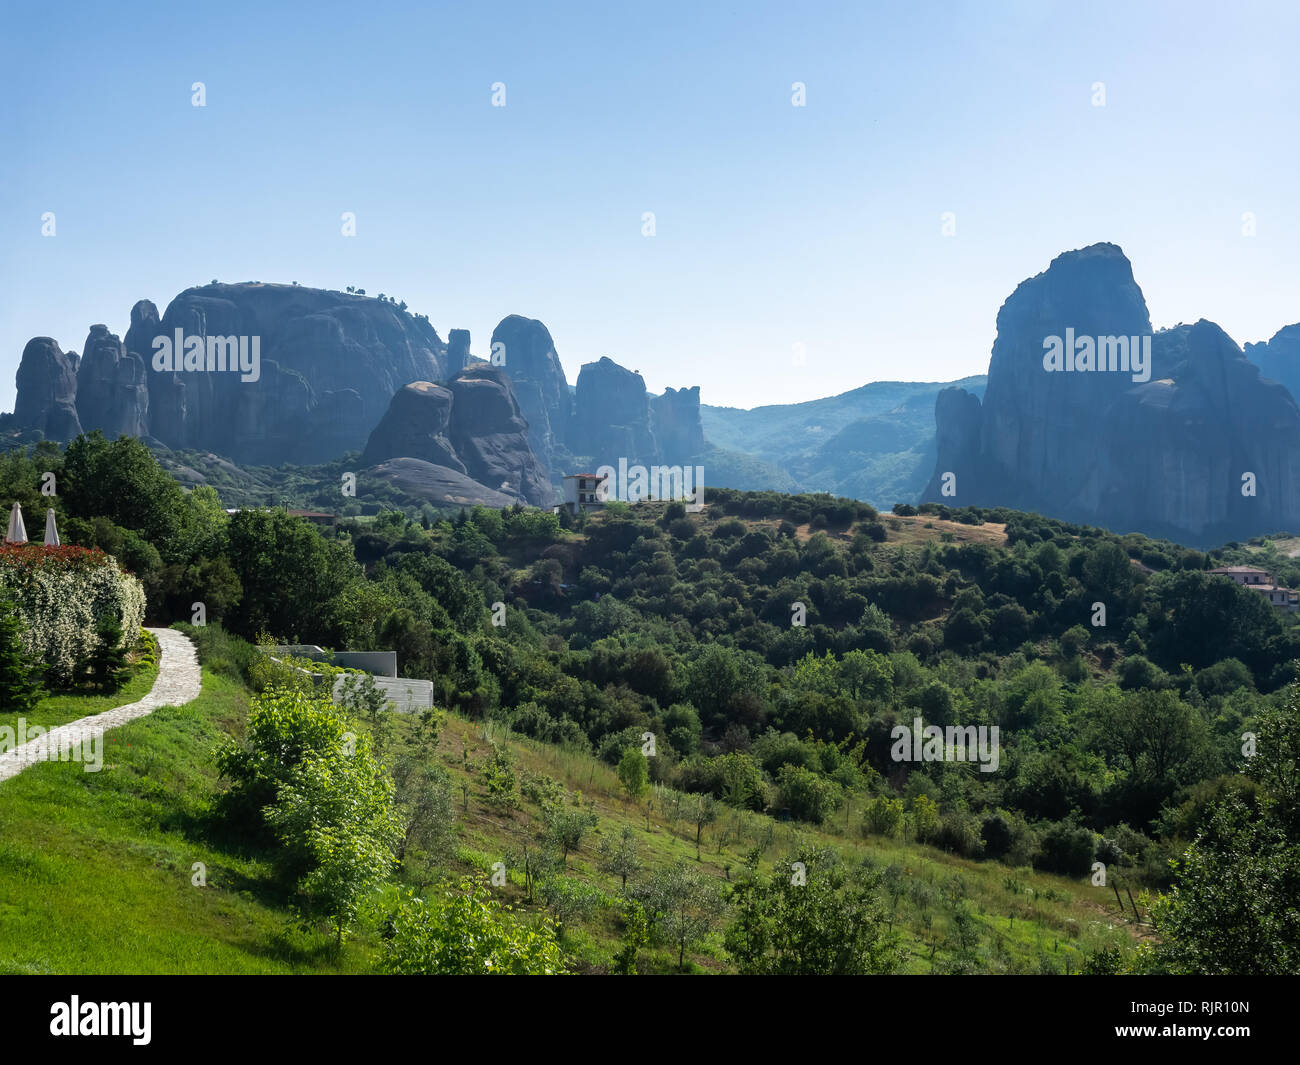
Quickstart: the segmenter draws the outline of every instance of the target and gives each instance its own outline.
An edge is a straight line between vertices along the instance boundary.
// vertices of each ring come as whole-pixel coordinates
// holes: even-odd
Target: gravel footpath
[[[160,644],[160,661],[158,675],[150,692],[140,701],[79,719],[50,729],[45,736],[32,740],[13,750],[0,754],[0,781],[13,777],[30,765],[46,759],[52,753],[56,761],[60,751],[79,751],[84,739],[149,714],[159,707],[184,705],[197,697],[201,689],[201,673],[195,649],[188,637],[173,629],[149,628]]]

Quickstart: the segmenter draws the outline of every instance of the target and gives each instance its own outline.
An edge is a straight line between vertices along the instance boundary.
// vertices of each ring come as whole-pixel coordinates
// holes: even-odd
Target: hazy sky
[[[704,402],[739,406],[817,398],[879,379],[944,380],[985,371],[1001,301],[1061,251],[1108,239],[1128,253],[1157,327],[1209,317],[1242,344],[1300,320],[1300,4],[1174,3],[683,3],[273,4],[126,3],[6,3],[0,73],[0,409],[12,409],[14,373],[25,341],[45,334],[80,352],[92,322],[124,334],[133,302],[149,297],[162,309],[181,289],[210,281],[264,280],[392,293],[427,315],[444,339],[452,326],[471,329],[474,353],[486,357],[491,328],[510,312],[544,320],[572,383],[582,363],[607,355],[643,374],[650,389],[700,384]],[[340,235],[342,212],[355,212],[357,236]],[[206,83],[206,107],[191,106],[193,82]],[[806,84],[806,107],[791,106],[793,82]],[[492,107],[492,83],[505,83],[506,107]],[[55,213],[56,236],[41,236],[43,213]],[[1254,212],[1257,236],[1243,237],[1243,212]],[[942,235],[942,213],[955,212],[956,235]],[[655,236],[642,236],[644,212],[655,213]]]

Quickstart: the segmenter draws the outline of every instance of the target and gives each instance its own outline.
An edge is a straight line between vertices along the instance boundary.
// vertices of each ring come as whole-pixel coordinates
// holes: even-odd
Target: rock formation
[[[465,506],[481,505],[500,508],[519,502],[514,495],[491,490],[462,473],[450,468],[414,458],[396,458],[380,464],[368,470],[365,476],[387,482],[409,495],[436,504],[451,504]]]
[[[1267,342],[1245,344],[1245,356],[1258,367],[1263,377],[1281,383],[1300,404],[1300,324],[1292,324],[1281,329]]]
[[[425,484],[419,494],[435,502],[459,502],[465,494],[465,482],[476,482],[497,497],[543,506],[552,504],[557,495],[540,460],[530,447],[527,428],[507,375],[500,368],[481,366],[468,369],[444,385],[416,381],[401,389],[370,436],[361,460],[363,466],[384,466],[387,472],[412,484]],[[397,460],[411,460],[421,465],[392,465]],[[453,493],[441,499],[434,494],[444,490]]]
[[[469,330],[452,328],[449,332],[445,372],[448,377],[454,377],[469,365],[471,337]]]
[[[1264,379],[1222,329],[1207,321],[1152,334],[1145,302],[1120,248],[1101,244],[1058,256],[1047,271],[1022,283],[1000,309],[984,402],[959,389],[945,389],[936,401],[937,457],[935,473],[922,498],[955,505],[1002,505],[1066,519],[1205,544],[1276,529],[1300,527],[1300,410],[1284,387]],[[1150,336],[1150,365],[1111,369],[1119,350],[1110,337],[1126,338],[1136,350]],[[1052,338],[1072,338],[1074,352],[1066,369],[1053,371],[1045,361],[1056,349]],[[1256,494],[1242,494],[1247,474]]]
[[[77,358],[75,353],[65,354],[51,337],[37,337],[28,342],[24,349],[17,373],[17,398],[14,411],[15,426],[21,430],[35,429],[49,439],[68,440],[80,434],[81,428],[76,406],[77,372]]]
[[[703,451],[705,444],[700,409],[700,394],[698,386],[678,390],[668,387],[661,396],[653,397],[651,401],[651,425],[660,457],[670,465],[680,464]]]
[[[572,406],[567,381],[550,334],[543,322],[511,314],[503,319],[493,331],[491,339],[491,364],[503,369],[511,380],[521,411],[529,426],[529,437],[534,450],[549,468],[555,463],[558,449],[567,438]]]
[[[448,389],[429,382],[412,382],[397,392],[387,412],[372,432],[361,459],[363,465],[373,465],[393,458],[408,457],[451,469],[461,474],[466,474],[466,467],[456,454],[448,435],[452,415],[453,393]]]
[[[148,431],[149,393],[144,360],[140,356],[127,352],[121,340],[103,324],[91,326],[77,373],[76,400],[79,421],[85,430],[100,429],[110,440],[121,435],[144,436]]]
[[[546,468],[530,445],[527,423],[522,414],[508,377],[503,369],[489,366],[471,368],[446,384],[453,397],[449,438],[468,475],[490,489],[515,496],[528,503],[541,506],[551,505],[556,495]]]
[[[189,289],[175,298],[164,313],[156,335],[171,339],[179,328],[185,337],[258,337],[261,364],[258,380],[244,380],[245,374],[228,371],[159,371],[151,358],[151,374],[161,386],[152,433],[169,446],[210,449],[249,463],[325,462],[348,450],[360,449],[399,388],[414,380],[436,380],[442,376],[446,349],[430,325],[379,299],[295,286],[249,283]],[[323,407],[326,392],[354,393]],[[331,421],[341,402],[347,416],[345,425]],[[232,435],[232,422],[241,428]]]
[[[548,506],[558,494],[559,477],[581,459],[681,464],[704,448],[697,389],[670,390],[650,402],[642,378],[606,358],[583,368],[578,387],[581,423],[551,335],[542,322],[513,314],[502,320],[492,334],[493,366],[472,358],[468,330],[452,329],[445,345],[426,319],[385,300],[293,285],[246,283],[206,285],[181,292],[161,314],[149,299],[134,304],[123,342],[102,325],[92,327],[81,361],[46,337],[29,343],[19,370],[14,427],[67,441],[83,430],[134,435],[171,448],[200,450],[254,465],[319,464],[365,448],[361,461],[372,466],[409,458],[446,472],[424,477],[425,483],[451,485],[452,475],[470,478],[503,497]]]
[[[640,374],[624,368],[605,356],[597,362],[584,364],[579,374],[576,390],[576,405],[571,435],[571,451],[592,458],[596,464],[616,465],[619,458],[624,457],[631,463],[651,464],[657,460],[658,451],[650,423],[650,409],[644,381]]]

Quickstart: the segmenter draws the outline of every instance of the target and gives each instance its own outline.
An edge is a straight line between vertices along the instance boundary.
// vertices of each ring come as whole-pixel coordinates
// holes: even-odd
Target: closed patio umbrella
[[[6,542],[15,543],[27,543],[27,536],[23,520],[20,504],[15,502],[12,508],[7,533],[5,538]]]
[[[55,513],[53,508],[47,508],[47,516],[44,542],[45,546],[61,546],[61,541],[57,530]]]

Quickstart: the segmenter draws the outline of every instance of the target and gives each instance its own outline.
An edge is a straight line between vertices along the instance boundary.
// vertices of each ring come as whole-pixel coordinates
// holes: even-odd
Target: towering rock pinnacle
[[[572,405],[566,378],[550,334],[543,322],[512,314],[503,319],[493,331],[490,343],[492,365],[503,369],[509,377],[522,414],[528,424],[528,436],[534,450],[548,467],[555,464],[558,452],[568,434]]]
[[[81,433],[76,404],[77,374],[77,358],[75,353],[65,354],[51,337],[37,337],[28,342],[24,349],[16,377],[17,395],[14,413],[17,428],[39,430],[49,439],[68,440]]]
[[[1020,284],[999,311],[984,402],[959,389],[944,389],[936,402],[937,458],[935,473],[921,498],[955,505],[1006,506],[1073,520],[1202,543],[1275,528],[1300,527],[1300,411],[1285,388],[1264,379],[1223,330],[1206,321],[1152,334],[1148,311],[1128,260],[1114,244],[1100,244],[1058,256],[1046,271]],[[1254,495],[1242,493],[1247,474],[1258,489]]]

